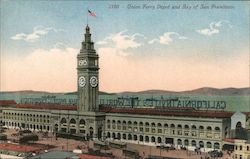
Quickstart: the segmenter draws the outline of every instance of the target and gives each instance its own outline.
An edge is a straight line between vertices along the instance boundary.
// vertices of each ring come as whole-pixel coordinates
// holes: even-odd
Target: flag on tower
[[[95,16],[97,15],[93,12],[89,10],[88,9],[89,16],[97,17]]]

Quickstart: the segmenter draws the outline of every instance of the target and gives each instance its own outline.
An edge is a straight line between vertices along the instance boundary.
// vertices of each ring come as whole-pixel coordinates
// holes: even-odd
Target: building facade
[[[234,148],[234,159],[250,159],[250,142],[246,140],[234,140],[235,147]]]
[[[205,151],[216,149],[222,149],[224,139],[230,137],[233,123],[243,122],[246,127],[245,121],[249,121],[249,115],[244,116],[244,121],[236,115],[230,112],[191,111],[169,110],[157,110],[153,108],[99,108],[98,98],[99,88],[99,71],[98,56],[94,48],[94,44],[91,40],[90,28],[87,26],[84,40],[80,52],[77,56],[77,76],[78,102],[77,107],[70,109],[67,107],[56,107],[44,106],[38,109],[38,106],[20,107],[8,107],[2,108],[2,121],[5,127],[21,129],[28,129],[36,131],[46,131],[72,135],[84,138],[94,138],[102,140],[107,139],[112,139],[139,144],[156,145],[167,145],[184,146],[193,151],[196,147],[201,148]]]

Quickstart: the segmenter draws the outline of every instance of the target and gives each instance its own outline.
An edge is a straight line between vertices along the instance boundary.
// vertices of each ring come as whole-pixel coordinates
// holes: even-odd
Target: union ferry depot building
[[[1,110],[2,116],[1,121],[4,126],[8,128],[26,129],[38,131],[47,131],[62,134],[66,134],[84,139],[91,138],[102,140],[107,139],[119,140],[132,143],[148,145],[166,145],[170,144],[176,146],[184,146],[193,151],[197,147],[203,148],[206,151],[217,149],[221,149],[226,142],[226,138],[233,138],[235,135],[235,130],[240,127],[249,131],[250,127],[250,112],[236,112],[194,109],[187,107],[182,109],[173,107],[169,108],[159,107],[152,108],[148,107],[129,107],[111,106],[99,103],[99,72],[98,55],[94,48],[94,44],[91,40],[90,28],[87,25],[85,36],[80,52],[77,56],[77,71],[78,87],[77,94],[78,98],[76,106],[64,106],[56,104],[19,104],[9,101],[1,101]],[[130,105],[137,105],[133,101]],[[223,102],[218,105],[223,107]],[[171,100],[176,102],[176,99]]]

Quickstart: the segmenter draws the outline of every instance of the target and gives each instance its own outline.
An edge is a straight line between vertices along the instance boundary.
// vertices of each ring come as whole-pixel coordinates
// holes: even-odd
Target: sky
[[[249,13],[249,2],[226,1],[212,1],[208,2],[200,1],[93,1],[61,1],[57,0],[53,1],[40,0],[36,1],[26,0],[0,0],[1,20],[1,54],[0,91],[33,90],[39,91],[62,92],[76,91],[77,87],[76,57],[79,52],[84,36],[84,29],[88,21],[92,35],[92,39],[95,43],[95,48],[100,58],[99,87],[101,91],[111,92],[136,91],[155,89],[177,91],[190,90],[202,87],[214,87],[218,88],[237,87],[249,87]],[[95,13],[97,17],[88,16],[87,9]]]

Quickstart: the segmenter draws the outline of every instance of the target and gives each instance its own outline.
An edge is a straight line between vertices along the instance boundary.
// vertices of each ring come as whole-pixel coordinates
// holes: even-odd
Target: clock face
[[[87,60],[85,59],[81,60],[79,60],[79,66],[83,66],[87,65]]]
[[[86,80],[84,76],[80,76],[78,82],[79,82],[79,86],[82,87],[84,87],[86,83]]]
[[[98,84],[98,80],[96,76],[92,76],[90,79],[90,84],[92,87],[96,87]]]

